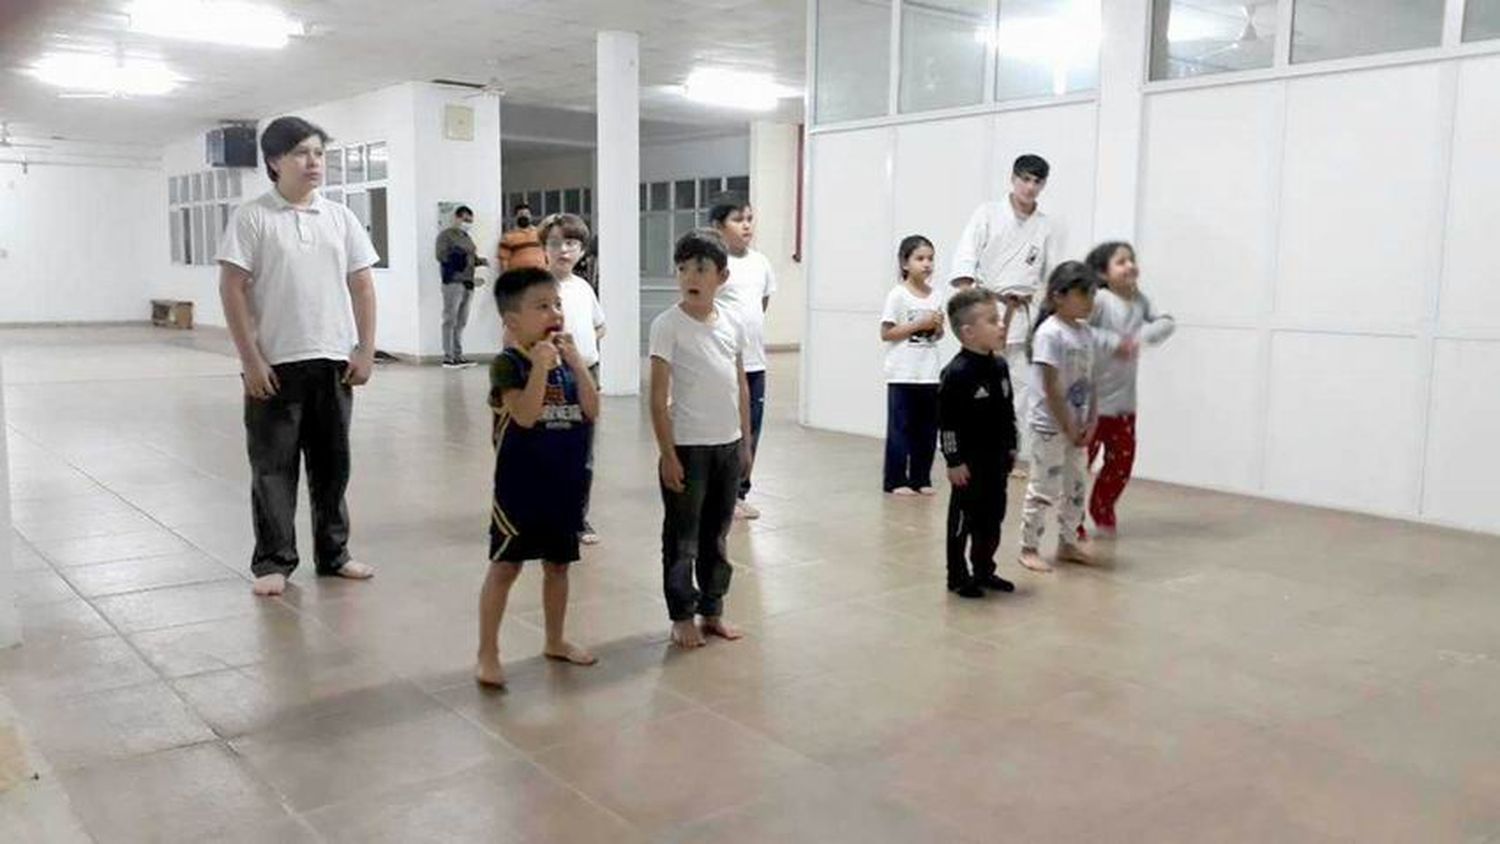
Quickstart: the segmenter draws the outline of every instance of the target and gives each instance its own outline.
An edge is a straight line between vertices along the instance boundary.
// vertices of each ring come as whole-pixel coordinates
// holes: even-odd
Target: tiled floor
[[[254,600],[245,579],[250,530],[236,366],[220,338],[117,329],[3,332],[17,562],[27,644],[0,654],[0,684],[85,828],[97,841],[972,842],[1017,841],[1500,841],[1500,540],[1140,482],[1124,501],[1125,535],[1106,564],[1036,577],[1014,567],[1014,505],[1003,552],[1018,594],[970,604],[942,590],[942,500],[892,500],[878,494],[880,443],[795,426],[796,358],[776,356],[757,498],[766,517],[734,530],[731,612],[751,636],[684,654],[668,648],[657,555],[659,512],[648,423],[638,400],[609,399],[600,435],[595,520],[606,541],[575,568],[571,630],[604,658],[593,670],[541,662],[539,577],[529,570],[515,591],[503,638],[512,687],[489,694],[470,683],[477,587],[484,570],[491,463],[484,372],[388,367],[357,398],[352,502],[357,553],[381,569],[374,583],[317,582],[301,571],[284,600]]]

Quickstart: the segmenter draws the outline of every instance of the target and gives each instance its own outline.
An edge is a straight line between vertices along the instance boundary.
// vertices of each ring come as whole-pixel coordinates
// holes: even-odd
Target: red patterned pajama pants
[[[1088,457],[1091,468],[1101,450],[1105,457],[1095,477],[1088,511],[1097,528],[1113,531],[1116,527],[1115,506],[1131,477],[1136,447],[1136,414],[1119,415],[1099,417],[1096,434],[1088,449]]]

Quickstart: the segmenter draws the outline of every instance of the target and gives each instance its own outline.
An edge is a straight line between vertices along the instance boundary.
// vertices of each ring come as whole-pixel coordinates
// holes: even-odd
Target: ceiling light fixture
[[[695,101],[721,107],[757,111],[773,111],[781,98],[800,96],[801,92],[778,85],[767,75],[708,68],[699,68],[690,74],[683,88],[684,95]]]
[[[235,0],[136,0],[126,7],[131,31],[142,34],[235,46],[268,49],[285,48],[291,35],[302,35],[305,30],[301,23],[288,17],[276,8]]]
[[[74,92],[85,92],[116,96],[155,96],[167,94],[177,86],[182,79],[159,60],[119,57],[95,53],[67,52],[54,52],[44,56],[31,67],[30,74],[41,81]]]

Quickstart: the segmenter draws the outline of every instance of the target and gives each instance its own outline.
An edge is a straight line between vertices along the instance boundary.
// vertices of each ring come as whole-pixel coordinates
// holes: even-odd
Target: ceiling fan
[[[23,149],[51,149],[50,145],[29,143],[18,143],[13,140],[10,133],[8,121],[0,122],[0,150]]]

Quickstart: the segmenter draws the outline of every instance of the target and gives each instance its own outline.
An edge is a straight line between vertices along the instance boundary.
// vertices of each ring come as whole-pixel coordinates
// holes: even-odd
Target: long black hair
[[[1030,359],[1033,340],[1038,329],[1056,310],[1054,303],[1055,298],[1065,295],[1072,290],[1079,289],[1091,291],[1098,286],[1098,277],[1093,269],[1086,263],[1077,261],[1067,261],[1055,267],[1048,280],[1044,300],[1038,311],[1037,319],[1033,323],[1027,345],[1028,360]]]
[[[914,234],[903,238],[898,247],[898,264],[902,278],[906,279],[907,275],[905,264],[918,247],[925,246],[936,251],[933,243],[926,237],[920,234]]]

